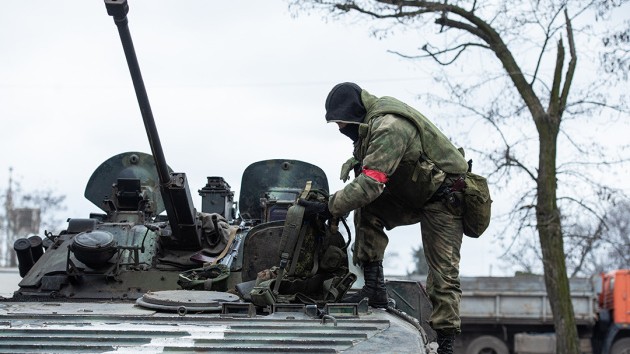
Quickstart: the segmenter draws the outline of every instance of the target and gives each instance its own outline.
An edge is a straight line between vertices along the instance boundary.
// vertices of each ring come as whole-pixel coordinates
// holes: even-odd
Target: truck
[[[543,277],[538,275],[518,275],[511,277],[462,277],[462,286],[463,290],[460,313],[462,324],[462,332],[455,344],[455,352],[461,354],[548,354],[555,353],[555,339],[552,315]],[[630,354],[630,269],[620,269],[601,274],[592,278],[570,278],[571,297],[580,341],[580,354]]]

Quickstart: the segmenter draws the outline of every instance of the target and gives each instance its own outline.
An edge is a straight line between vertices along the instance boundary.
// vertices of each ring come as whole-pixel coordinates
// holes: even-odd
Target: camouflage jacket
[[[342,189],[334,194],[329,201],[329,209],[333,215],[343,215],[368,204],[381,195],[386,188],[393,198],[399,199],[402,204],[412,208],[421,208],[443,181],[447,173],[454,174],[464,174],[467,170],[468,166],[466,161],[458,150],[439,129],[420,113],[402,102],[390,97],[378,98],[363,90],[361,98],[367,110],[366,118],[359,128],[359,139],[355,145],[353,161],[357,162],[355,169],[356,178]]]

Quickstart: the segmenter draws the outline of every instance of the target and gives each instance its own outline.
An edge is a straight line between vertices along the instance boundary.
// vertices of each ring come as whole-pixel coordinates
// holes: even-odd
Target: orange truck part
[[[599,296],[599,302],[600,308],[612,310],[612,319],[615,324],[630,324],[630,270],[616,270],[603,274],[602,275],[602,290]]]

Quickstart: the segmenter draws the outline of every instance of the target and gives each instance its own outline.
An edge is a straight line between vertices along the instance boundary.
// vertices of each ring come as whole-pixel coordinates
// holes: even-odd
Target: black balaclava
[[[345,82],[336,85],[330,92],[325,102],[326,114],[325,118],[329,122],[339,122],[348,123],[345,127],[340,129],[340,132],[350,138],[355,142],[359,139],[358,127],[363,121],[367,112],[361,99],[361,94],[362,90],[356,83]]]

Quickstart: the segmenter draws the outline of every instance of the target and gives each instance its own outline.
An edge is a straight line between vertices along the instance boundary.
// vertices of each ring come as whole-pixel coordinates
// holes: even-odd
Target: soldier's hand
[[[342,166],[341,172],[340,175],[340,179],[344,182],[345,182],[350,179],[349,178],[350,172],[354,170],[355,168],[359,163],[359,161],[353,157],[352,157],[346,161]]]
[[[329,219],[333,217],[329,210],[327,203],[315,201],[310,201],[303,199],[298,199],[298,205],[304,206],[305,210],[304,215],[307,217],[311,217],[317,215],[325,219]]]

